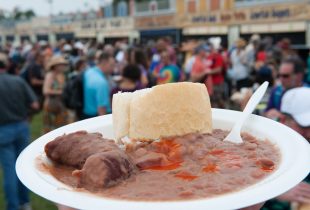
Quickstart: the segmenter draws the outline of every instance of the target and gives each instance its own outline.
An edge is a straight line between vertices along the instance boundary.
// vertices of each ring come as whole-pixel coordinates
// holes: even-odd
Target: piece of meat
[[[103,152],[112,151],[119,151],[120,149],[113,140],[104,139],[101,134],[97,133],[89,133],[85,131],[79,131],[77,132],[61,136],[50,142],[45,146],[45,150],[47,157],[59,164],[62,164],[68,166],[74,167],[78,169],[82,168],[87,158],[94,154]]]
[[[91,191],[96,191],[96,189],[100,189],[110,187],[117,184],[121,181],[126,179],[134,172],[135,166],[131,162],[129,158],[123,151],[119,150],[120,151],[111,151],[94,154],[87,159],[82,169],[83,170],[74,171],[73,174],[79,178],[79,182],[78,186],[87,189]]]
[[[156,166],[161,166],[169,164],[169,162],[164,154],[152,152],[147,152],[147,154],[145,154],[142,156],[136,159],[135,158],[135,163],[139,168],[144,169]]]

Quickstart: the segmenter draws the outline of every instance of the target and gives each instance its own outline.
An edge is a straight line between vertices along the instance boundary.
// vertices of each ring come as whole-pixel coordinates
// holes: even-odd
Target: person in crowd
[[[166,44],[164,40],[163,39],[159,39],[156,43],[155,47],[153,48],[152,49],[152,55],[150,65],[150,71],[153,72],[156,67],[160,64],[161,60],[161,55],[160,57],[161,52],[166,50]]]
[[[281,105],[280,114],[280,122],[291,128],[297,132],[310,142],[310,88],[304,87],[298,87],[287,91],[283,96]],[[280,210],[291,210],[292,204],[297,202],[298,208],[296,209],[305,209],[305,210],[310,208],[310,176],[308,175],[305,180],[292,189],[273,200],[269,201],[263,206],[262,210],[271,210],[275,209]]]
[[[74,108],[69,106],[67,103],[74,101],[76,105],[76,103],[78,103],[82,104],[83,92],[83,87],[82,89],[83,83],[82,84],[83,77],[83,73],[86,71],[87,65],[86,59],[85,59],[81,57],[76,62],[74,66],[74,71],[70,72],[66,81],[65,88],[62,96],[66,106],[67,106],[68,116],[68,123],[71,123],[82,119],[82,107],[76,107]],[[80,103],[78,99],[80,99]]]
[[[111,96],[116,93],[120,91],[123,92],[133,92],[137,90],[142,89],[141,82],[141,71],[138,65],[129,64],[123,69],[122,74],[122,78],[120,82],[117,86],[118,87],[114,88],[111,92]]]
[[[163,40],[166,45],[166,49],[170,57],[171,63],[176,65],[177,63],[177,56],[176,51],[173,46],[173,43],[171,37],[168,36],[163,39]]]
[[[296,87],[306,86],[308,85],[304,83],[304,76],[305,70],[302,62],[299,58],[291,57],[293,58],[288,58],[282,61],[279,71],[278,75],[280,82],[280,84],[275,87],[272,91],[268,102],[268,105],[265,112],[265,116],[272,119],[278,120],[280,116],[280,114],[281,100],[284,93],[289,89]]]
[[[155,83],[154,79],[148,70],[149,69],[148,65],[148,61],[146,55],[143,50],[139,49],[136,49],[132,51],[133,55],[132,61],[130,63],[134,64],[138,66],[141,72],[141,77],[140,81],[141,83],[141,87],[150,87],[154,85],[155,85]]]
[[[59,40],[56,44],[56,45],[53,50],[53,54],[56,55],[61,55],[61,50],[62,52],[63,47],[66,43],[66,40],[63,39]],[[48,43],[44,40],[43,40],[40,42],[46,44]]]
[[[35,94],[25,81],[20,77],[7,74],[8,57],[4,54],[0,54],[0,117],[0,161],[2,166],[4,179],[4,190],[6,202],[6,210],[29,210],[31,209],[29,197],[27,188],[18,180],[15,170],[15,163],[18,156],[28,144],[30,140],[29,124],[27,121],[29,109],[39,110],[39,104],[35,95]]]
[[[37,51],[34,55],[34,62],[30,63],[28,66],[25,70],[26,77],[26,81],[29,83],[36,95],[39,100],[41,106],[42,108],[43,102],[43,94],[42,92],[44,80],[44,59],[42,54],[40,53],[42,52]]]
[[[215,49],[212,45],[210,54],[207,59],[211,61],[210,70],[207,75],[210,75],[212,79],[213,89],[214,92],[211,98],[212,107],[220,108],[224,108],[225,106],[224,95],[225,89],[224,83],[224,79],[226,68],[223,57],[222,56],[217,49]]]
[[[231,79],[236,83],[236,88],[239,92],[241,88],[246,87],[251,87],[252,85],[250,80],[249,79],[249,64],[247,63],[247,59],[246,54],[244,48],[246,44],[246,42],[244,39],[240,38],[241,39],[238,39],[236,43],[236,47],[231,53],[230,58],[231,64],[231,68],[228,73]]]
[[[96,66],[96,50],[92,48],[88,50],[87,55],[87,62],[88,68],[92,68]]]
[[[67,112],[61,98],[65,82],[65,77],[64,73],[68,67],[68,62],[62,57],[57,55],[57,56],[52,57],[47,66],[47,71],[44,82],[43,87],[43,93],[45,97],[44,101],[43,110],[43,116],[44,132],[46,133],[55,129],[62,126],[67,124]]]
[[[190,75],[195,59],[197,53],[196,48],[197,50],[197,42],[190,40],[190,41],[183,43],[182,44],[181,52],[182,50],[185,55],[184,56],[184,71],[186,75],[186,78],[189,79]]]
[[[213,87],[212,78],[208,75],[211,71],[211,69],[212,61],[208,60],[207,58],[210,54],[210,47],[207,45],[201,45],[197,47],[196,52],[195,60],[193,64],[190,76],[190,81],[195,82],[204,83],[206,86],[208,90],[209,95],[212,96],[213,94]]]
[[[290,39],[286,38],[283,38],[279,43],[280,51],[281,49],[282,59],[290,58],[288,57],[296,56],[296,52],[291,48],[291,43]]]
[[[256,59],[255,60],[256,56],[257,48],[260,42],[260,36],[257,34],[253,34],[250,39],[248,44],[245,49],[246,56],[247,62],[248,63],[250,68],[254,68]]]
[[[168,83],[179,82],[181,78],[181,73],[180,69],[176,65],[172,63],[171,58],[168,52],[169,51],[164,50],[160,55],[161,60],[159,64],[155,67],[154,71],[152,72],[157,81],[157,84],[164,84]]]
[[[83,57],[81,57],[77,59],[74,64],[74,69],[68,76],[69,79],[75,77],[83,72],[87,69],[87,62],[85,58]]]
[[[84,99],[83,118],[85,119],[97,116],[106,114],[111,113],[110,92],[111,88],[109,84],[108,78],[113,72],[115,66],[115,62],[114,58],[111,54],[103,52],[100,56],[98,61],[98,65],[85,71],[83,81],[84,85]]]
[[[257,48],[257,51],[255,57],[255,64],[254,68],[256,71],[260,69],[266,62],[267,58],[267,53],[265,49],[265,45],[262,43],[260,43]]]

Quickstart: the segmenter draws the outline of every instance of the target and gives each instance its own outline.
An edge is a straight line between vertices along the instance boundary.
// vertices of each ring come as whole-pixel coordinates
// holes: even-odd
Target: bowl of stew
[[[152,142],[134,143],[120,149],[132,163],[132,169],[123,174],[126,178],[116,179],[115,173],[104,174],[106,168],[96,167],[91,168],[91,164],[86,161],[83,168],[78,168],[55,164],[45,164],[45,169],[37,163],[45,163],[46,154],[44,150],[45,146],[56,138],[65,134],[82,136],[97,133],[104,139],[113,139],[113,132],[112,117],[108,115],[74,123],[55,130],[39,138],[26,148],[17,160],[16,169],[19,178],[30,190],[49,200],[79,209],[122,209],[125,205],[127,209],[170,209],[237,209],[253,205],[267,200],[282,194],[296,185],[309,173],[310,153],[309,143],[293,130],[279,123],[259,116],[251,115],[242,128],[244,144],[238,145],[222,141],[239,116],[241,112],[217,109],[212,109],[213,130],[212,134],[191,134],[180,137],[175,137]],[[71,145],[70,149],[61,156],[70,155],[74,150],[78,154],[83,154]],[[94,158],[105,162],[110,160],[105,153]],[[104,177],[105,182],[88,180],[95,175]],[[85,173],[82,179],[72,175],[77,169]],[[114,170],[118,163],[114,162]],[[117,152],[109,151],[112,155]],[[82,130],[86,131],[82,132],[74,133]]]

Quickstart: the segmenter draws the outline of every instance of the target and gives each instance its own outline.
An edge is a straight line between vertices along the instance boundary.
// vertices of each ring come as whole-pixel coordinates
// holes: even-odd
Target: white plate
[[[261,117],[253,115],[247,120],[244,130],[262,139],[267,138],[278,146],[281,151],[282,159],[279,168],[272,174],[262,181],[243,190],[219,196],[213,198],[187,201],[159,202],[139,202],[120,200],[115,200],[96,196],[89,193],[77,192],[72,190],[49,175],[38,170],[35,166],[35,159],[40,155],[44,154],[44,148],[45,144],[60,135],[80,130],[86,130],[90,132],[98,132],[103,133],[104,137],[113,138],[112,115],[98,117],[68,125],[53,131],[41,137],[35,141],[24,150],[19,157],[16,164],[17,175],[22,182],[31,190],[35,193],[51,201],[80,209],[102,210],[100,209],[115,210],[125,209],[130,210],[186,210],[190,209],[197,210],[215,209],[219,210],[230,209],[237,209],[259,203],[282,194],[296,185],[306,177],[310,170],[310,147],[307,141],[291,129],[271,120]],[[214,128],[228,129],[232,127],[233,122],[239,117],[240,112],[226,110],[212,109]]]

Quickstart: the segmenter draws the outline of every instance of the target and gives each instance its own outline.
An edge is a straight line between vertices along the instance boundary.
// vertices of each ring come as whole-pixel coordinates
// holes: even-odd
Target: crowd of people
[[[99,43],[92,41],[87,42],[59,40],[54,47],[45,41],[34,43],[24,42],[20,44],[8,44],[0,48],[0,117],[0,159],[4,172],[4,186],[8,210],[24,209],[29,209],[29,199],[25,193],[17,193],[26,191],[16,177],[14,165],[17,156],[29,141],[29,130],[28,123],[35,114],[42,112],[43,134],[62,126],[75,121],[111,113],[112,109],[111,104],[113,94],[119,91],[130,92],[160,84],[187,81],[205,83],[210,96],[212,107],[221,108],[230,108],[242,110],[254,90],[265,81],[269,82],[269,90],[262,102],[257,108],[256,112],[269,118],[283,122],[293,128],[310,141],[309,127],[310,123],[310,116],[305,120],[300,121],[294,118],[294,106],[292,113],[281,110],[282,97],[287,90],[303,87],[307,89],[310,83],[310,76],[305,64],[310,65],[310,61],[304,62],[292,48],[289,39],[284,39],[275,44],[270,37],[262,38],[258,35],[254,35],[247,41],[240,37],[231,48],[227,48],[215,39],[206,40],[190,40],[176,47],[168,36],[143,45],[139,44],[130,45],[125,41],[117,41],[114,45]],[[293,193],[278,198],[283,200],[310,203],[309,184],[302,183]],[[305,112],[310,113],[309,108],[304,107]],[[14,132],[19,128],[21,132]]]

